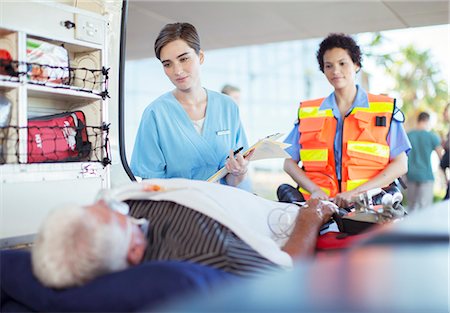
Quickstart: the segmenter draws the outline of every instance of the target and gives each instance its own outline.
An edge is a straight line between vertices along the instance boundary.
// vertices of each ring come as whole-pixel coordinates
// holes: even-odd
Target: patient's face
[[[112,223],[113,221],[117,221],[124,231],[124,236],[128,229],[126,228],[131,227],[131,236],[127,258],[130,265],[135,265],[140,263],[143,259],[147,243],[145,236],[141,230],[137,225],[132,223],[130,217],[119,213],[110,209],[107,205],[102,199],[91,205],[86,207],[90,212],[96,216],[101,222],[108,223]]]

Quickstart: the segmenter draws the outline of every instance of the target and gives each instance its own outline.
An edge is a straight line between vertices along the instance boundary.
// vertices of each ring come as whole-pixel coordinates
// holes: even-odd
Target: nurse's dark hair
[[[346,50],[351,58],[353,62],[361,68],[362,55],[360,48],[352,37],[348,35],[341,33],[331,33],[320,43],[319,48],[316,54],[319,65],[321,71],[324,72],[324,61],[323,59],[325,52],[334,48],[341,48]]]
[[[186,23],[173,23],[171,24],[167,24],[163,27],[155,41],[154,48],[156,57],[160,60],[161,49],[169,43],[176,40],[180,39],[185,41],[188,45],[190,47],[195,50],[198,55],[200,51],[200,39],[196,29],[192,24]]]

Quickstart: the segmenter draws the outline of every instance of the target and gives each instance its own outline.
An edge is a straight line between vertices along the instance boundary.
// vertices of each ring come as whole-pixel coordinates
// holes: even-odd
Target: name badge
[[[231,133],[230,130],[219,130],[221,131],[216,131],[216,135],[221,136],[225,135],[229,135]]]

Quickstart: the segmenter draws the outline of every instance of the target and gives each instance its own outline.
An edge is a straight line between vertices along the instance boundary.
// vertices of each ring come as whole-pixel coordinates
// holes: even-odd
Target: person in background
[[[227,84],[225,85],[224,85],[221,91],[222,93],[227,95],[231,97],[235,102],[235,103],[239,105],[240,103],[241,90],[237,87],[232,85]]]
[[[240,105],[241,97],[241,89],[233,85],[227,84],[222,87],[222,88],[221,92],[226,95],[227,95],[232,98],[237,105]],[[252,182],[249,174],[247,176],[243,182],[241,183],[240,188],[244,189],[248,191],[252,191],[253,189]]]
[[[416,128],[408,132],[408,137],[412,145],[412,149],[409,155],[408,163],[407,184],[407,202],[408,212],[429,207],[433,202],[433,196],[434,178],[431,161],[431,155],[433,151],[436,151],[440,159],[441,157],[442,148],[440,144],[440,140],[438,136],[430,130],[430,115],[426,112],[422,112],[418,115]]]
[[[316,242],[320,227],[330,219],[337,209],[334,204],[313,200],[297,210],[291,221],[290,232],[279,241],[268,235],[268,220],[271,212],[280,212],[280,203],[267,200],[237,188],[199,181],[182,180],[180,184],[155,201],[140,194],[140,200],[128,200],[130,217],[112,209],[119,204],[104,198],[87,207],[73,206],[54,210],[49,213],[41,226],[32,249],[32,267],[35,275],[46,287],[61,288],[83,285],[98,276],[125,269],[145,261],[181,261],[201,264],[241,276],[254,276],[287,267],[292,267],[292,258],[305,258],[314,254]],[[170,184],[169,180],[160,181],[160,185],[146,185],[143,190],[163,190]],[[135,218],[146,219],[150,222],[146,232],[137,226]],[[215,212],[220,209],[219,218],[212,218],[213,214],[202,214],[208,209]],[[189,207],[181,203],[186,201],[192,203]],[[239,203],[227,200],[238,199]]]
[[[446,135],[446,137],[443,142],[444,153],[441,160],[440,165],[441,169],[442,169],[447,180],[447,188],[446,193],[444,197],[444,200],[448,200],[450,197],[450,180],[446,171],[446,169],[450,167],[450,154],[449,150],[450,142],[450,129],[449,131]],[[443,113],[444,117],[444,121],[450,128],[450,103],[448,103],[445,108]]]
[[[375,188],[387,186],[407,172],[407,153],[411,147],[403,126],[404,117],[395,104],[395,100],[386,96],[369,94],[360,86],[355,83],[355,78],[362,66],[360,48],[350,36],[343,34],[331,34],[320,43],[317,58],[319,66],[334,90],[328,97],[301,102],[298,113],[298,121],[285,141],[292,145],[286,151],[293,157],[284,161],[284,169],[298,185],[301,197],[292,200],[313,199],[332,199],[339,207],[349,207],[355,194]],[[280,186],[277,193],[280,201],[288,202],[296,190],[291,186],[285,184]],[[298,165],[301,160],[302,168]]]
[[[166,75],[176,88],[162,95],[151,103],[145,110],[141,119],[131,159],[131,169],[134,175],[143,178],[170,178],[177,177],[200,180],[206,180],[218,170],[225,166],[229,172],[221,182],[233,186],[238,186],[246,176],[248,161],[239,153],[233,156],[233,152],[243,146],[244,150],[248,147],[246,135],[240,119],[239,109],[230,97],[201,87],[200,67],[204,61],[205,55],[201,49],[199,36],[194,26],[188,23],[172,23],[163,27],[156,40],[154,47],[156,56],[161,62]]]

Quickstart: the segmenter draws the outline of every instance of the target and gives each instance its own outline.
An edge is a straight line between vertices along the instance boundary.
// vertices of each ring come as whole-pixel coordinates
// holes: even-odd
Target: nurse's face
[[[324,73],[326,77],[335,90],[345,89],[347,87],[354,86],[356,73],[359,69],[359,66],[354,63],[346,50],[341,48],[333,48],[325,52],[323,57],[324,65]]]
[[[160,52],[160,60],[163,65],[165,73],[178,90],[185,91],[190,91],[191,89],[200,87],[200,66],[203,62],[204,56],[201,50],[198,55],[182,38],[169,43],[162,48]]]

